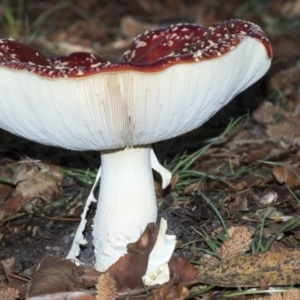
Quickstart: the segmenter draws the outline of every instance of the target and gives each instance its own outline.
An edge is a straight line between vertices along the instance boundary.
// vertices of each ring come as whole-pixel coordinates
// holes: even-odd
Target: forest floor
[[[148,290],[141,287],[115,290],[112,281],[98,282],[98,299],[300,299],[300,277],[297,271],[300,263],[300,195],[300,0],[250,0],[241,2],[237,0],[219,1],[215,0],[108,0],[50,0],[4,1],[0,3],[0,38],[13,37],[40,49],[47,55],[63,55],[80,51],[93,52],[110,61],[118,61],[136,36],[147,30],[185,22],[211,26],[232,18],[249,20],[261,26],[271,40],[274,56],[271,68],[263,78],[238,96],[199,129],[180,137],[153,145],[158,158],[173,174],[172,188],[162,190],[160,180],[154,181],[160,216],[168,220],[168,234],[176,234],[179,244],[173,255],[184,258],[191,263],[179,267],[186,276],[173,278],[167,285],[152,287]],[[48,286],[28,295],[46,294],[45,299],[69,299],[78,290],[94,295],[99,274],[93,270],[92,226],[96,205],[92,205],[89,211],[85,236],[89,243],[81,251],[80,260],[84,262],[84,267],[72,267],[72,279],[69,267],[63,259],[70,248],[85,202],[95,178],[100,162],[99,153],[70,151],[41,145],[0,130],[0,298],[6,300],[23,299],[31,286]],[[51,276],[37,276],[37,266],[46,265],[49,258],[52,268],[44,273]],[[68,298],[50,298],[50,294],[69,291]],[[191,278],[190,264],[197,268],[197,278]],[[61,286],[51,277],[53,273],[62,282]],[[102,286],[111,287],[99,295]],[[82,295],[75,299],[93,299]]]

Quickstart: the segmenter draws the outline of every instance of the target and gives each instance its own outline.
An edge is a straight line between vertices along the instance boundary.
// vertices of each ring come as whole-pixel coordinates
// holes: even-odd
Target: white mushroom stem
[[[171,178],[171,173],[166,169],[160,165],[154,152],[150,146],[136,148],[128,148],[116,151],[106,151],[101,153],[102,166],[99,170],[83,211],[81,215],[81,220],[77,230],[70,250],[66,259],[71,259],[80,265],[80,261],[77,257],[80,252],[80,246],[87,243],[83,235],[85,229],[87,212],[91,202],[96,202],[94,195],[94,190],[104,168],[106,170],[102,178],[97,211],[94,223],[94,244],[96,260],[95,268],[100,271],[105,270],[127,252],[127,244],[138,239],[148,223],[156,221],[157,213],[156,202],[152,172],[152,168],[161,175],[164,189],[169,185]]]
[[[157,210],[151,165],[150,155],[151,147],[143,148],[132,148],[113,151],[107,151],[101,152],[102,176],[99,198],[96,215],[94,221],[94,246],[96,263],[95,268],[99,271],[104,271],[127,252],[126,245],[137,240],[145,228],[146,224],[152,222],[156,222]]]
[[[99,198],[96,215],[94,221],[94,227],[93,231],[95,256],[96,261],[95,266],[96,270],[101,271],[105,271],[123,255],[127,253],[126,244],[137,241],[148,223],[157,221],[157,208],[152,170],[151,161],[151,146],[134,148],[128,148],[120,150],[108,151],[101,152],[102,174]]]

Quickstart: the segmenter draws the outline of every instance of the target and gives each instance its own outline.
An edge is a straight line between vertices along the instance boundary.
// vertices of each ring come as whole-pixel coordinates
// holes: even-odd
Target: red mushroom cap
[[[147,32],[137,37],[130,47],[125,53],[121,62],[115,63],[111,63],[94,54],[81,52],[75,53],[65,56],[50,58],[45,56],[34,48],[12,39],[4,39],[0,41],[0,66],[21,70],[27,70],[44,77],[55,78],[72,78],[88,76],[101,72],[108,72],[129,70],[143,72],[155,72],[160,71],[172,65],[212,59],[224,55],[239,45],[244,38],[249,37],[256,39],[262,43],[266,50],[266,56],[272,59],[272,49],[269,40],[259,26],[247,21],[237,20],[228,20],[215,27],[207,27],[191,24],[179,24],[167,28],[159,29]]]
[[[264,75],[271,63],[272,51],[270,43],[260,28],[253,23],[237,20],[225,21],[215,28],[186,24],[182,24],[147,32],[137,37],[120,62],[116,63],[107,62],[95,54],[85,53],[75,53],[65,56],[51,58],[25,44],[9,39],[0,40],[0,79],[1,83],[0,106],[0,127],[19,135],[45,144],[80,150],[93,150],[116,149],[153,143],[174,137],[197,128],[234,97]]]

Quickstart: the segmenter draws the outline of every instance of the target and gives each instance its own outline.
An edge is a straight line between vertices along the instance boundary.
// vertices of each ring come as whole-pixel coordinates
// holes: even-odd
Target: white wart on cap
[[[102,174],[100,194],[94,229],[94,242],[96,258],[96,268],[101,271],[106,269],[126,252],[126,244],[137,240],[147,223],[156,221],[156,205],[151,168],[156,160],[151,158],[150,144],[174,137],[197,128],[234,97],[264,75],[270,66],[272,55],[272,49],[269,41],[261,29],[255,24],[239,20],[229,20],[216,27],[206,27],[188,24],[181,24],[148,32],[136,38],[120,63],[109,63],[96,55],[87,53],[74,53],[67,56],[53,58],[45,57],[38,51],[17,41],[6,39],[0,41],[0,80],[1,84],[0,105],[0,127],[16,134],[41,143],[76,150],[101,150]]]

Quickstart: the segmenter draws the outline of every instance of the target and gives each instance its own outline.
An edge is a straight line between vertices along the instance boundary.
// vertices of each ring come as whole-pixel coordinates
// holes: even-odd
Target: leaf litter
[[[90,158],[26,142],[23,144],[1,132],[0,191],[0,255],[2,270],[0,274],[0,295],[4,300],[21,299],[33,289],[47,288],[31,299],[122,299],[126,298],[147,299],[223,299],[226,293],[237,299],[253,299],[251,288],[265,289],[270,294],[254,299],[299,299],[299,289],[283,292],[281,287],[298,286],[300,224],[298,219],[300,194],[299,187],[299,52],[299,1],[276,1],[259,3],[229,0],[225,10],[219,1],[206,2],[177,0],[173,1],[113,1],[77,0],[51,14],[50,7],[57,2],[50,0],[42,3],[32,0],[23,9],[30,26],[41,14],[39,32],[31,39],[34,45],[44,47],[50,54],[64,54],[76,51],[92,51],[116,61],[131,42],[132,37],[143,31],[177,22],[194,22],[209,25],[234,17],[250,20],[264,25],[273,45],[276,58],[270,71],[263,81],[236,99],[203,128],[178,139],[157,145],[160,153],[165,153],[166,165],[174,166],[176,157],[187,160],[175,172],[171,189],[163,191],[160,182],[156,181],[160,216],[168,220],[170,234],[175,234],[180,241],[170,264],[173,274],[168,283],[145,290],[139,278],[147,261],[147,256],[155,239],[155,225],[150,232],[145,231],[141,238],[147,241],[141,249],[141,240],[128,246],[129,252],[111,273],[99,274],[87,266],[92,265],[92,248],[88,246],[84,251],[86,267],[75,267],[62,258],[68,250],[76,225],[63,220],[75,220],[78,216],[89,188],[70,171],[64,177],[58,167],[92,169],[93,153]],[[229,118],[243,115],[250,108],[251,114],[247,121],[243,121],[188,162],[190,155],[205,145],[205,140],[220,135]],[[2,17],[2,35],[6,34],[9,27],[6,19]],[[21,153],[42,161],[19,160]],[[24,23],[23,14],[18,15],[13,5],[10,12]],[[266,288],[278,286],[278,293]],[[92,224],[93,208],[87,222]],[[47,259],[51,261],[49,268],[45,266]],[[89,229],[86,238],[91,239]],[[1,4],[1,11],[7,7]]]

